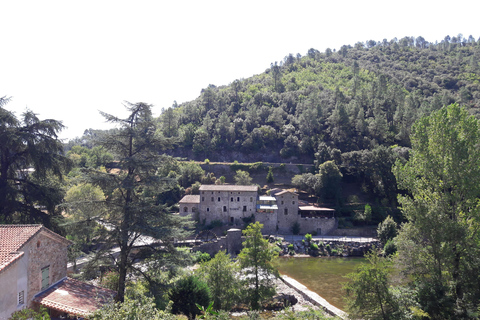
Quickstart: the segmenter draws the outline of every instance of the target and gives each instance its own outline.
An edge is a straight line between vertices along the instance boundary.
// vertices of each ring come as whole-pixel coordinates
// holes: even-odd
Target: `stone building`
[[[41,225],[0,225],[0,320],[8,319],[13,312],[26,308],[34,308],[40,305],[47,307],[52,316],[59,316],[67,314],[75,315],[84,317],[113,297],[114,291],[95,287],[82,282],[67,278],[67,250],[71,242]]]
[[[269,196],[259,196],[257,186],[221,185],[201,185],[200,190],[200,195],[188,195],[179,201],[181,215],[190,215],[201,224],[208,224],[214,221],[240,226],[247,219],[258,221],[264,225],[263,232],[273,234],[292,234],[292,226],[298,224],[301,233],[315,233],[319,235],[326,235],[336,229],[337,225],[333,209],[317,207],[313,205],[299,201],[298,194],[291,190],[272,189]]]

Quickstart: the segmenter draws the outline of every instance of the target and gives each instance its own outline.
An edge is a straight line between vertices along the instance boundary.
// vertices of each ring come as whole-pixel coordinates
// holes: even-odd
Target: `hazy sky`
[[[12,1],[0,0],[0,40],[0,96],[11,96],[12,100],[6,107],[19,115],[28,108],[38,114],[41,119],[50,118],[62,121],[68,128],[61,133],[62,138],[80,137],[86,128],[103,129],[107,127],[97,110],[124,116],[123,101],[146,102],[154,105],[154,112],[157,116],[162,108],[170,107],[175,99],[179,103],[195,99],[208,84],[227,85],[236,79],[245,78],[264,72],[273,62],[282,60],[289,53],[305,55],[310,47],[323,51],[327,48],[338,49],[342,46],[372,39],[377,41],[408,36],[422,36],[428,41],[441,41],[446,35],[455,36],[461,33],[465,36],[480,37],[480,2],[470,0],[444,1],[347,1],[300,1],[245,1],[159,1],[47,1]]]

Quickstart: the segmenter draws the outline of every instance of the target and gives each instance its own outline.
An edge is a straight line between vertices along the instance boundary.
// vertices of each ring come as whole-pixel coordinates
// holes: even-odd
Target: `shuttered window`
[[[46,267],[41,270],[42,274],[42,285],[41,290],[44,290],[48,288],[49,284],[49,267]]]

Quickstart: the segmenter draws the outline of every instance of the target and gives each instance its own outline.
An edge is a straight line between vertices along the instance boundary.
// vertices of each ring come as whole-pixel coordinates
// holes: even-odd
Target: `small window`
[[[227,212],[227,207],[225,206],[223,206],[223,212]]]
[[[234,200],[233,196],[232,198],[231,196],[231,202],[235,201]]]
[[[211,197],[211,201],[214,202],[214,197]]]
[[[286,207],[284,210],[284,214],[287,215],[288,215],[288,210]]]
[[[230,217],[230,222],[233,223],[234,223],[234,217]]]
[[[243,206],[243,211],[246,212],[247,210],[247,206]]]
[[[41,290],[44,290],[48,288],[49,286],[49,266],[45,267],[46,268],[41,269],[42,280],[41,285]]]
[[[207,213],[208,212],[210,211],[208,206],[206,209]]]
[[[203,192],[202,190],[202,194],[205,194],[204,190]]]
[[[237,202],[241,201],[240,200],[240,197],[237,197]]]
[[[219,198],[218,196],[218,202],[222,201],[221,200],[220,196]]]
[[[281,205],[285,204],[284,203],[283,199],[281,202]]]
[[[184,207],[184,212],[188,212],[188,207]]]
[[[293,206],[295,203],[295,201],[292,201]]]
[[[250,197],[250,202],[253,202],[253,197]]]
[[[206,198],[202,197],[202,202],[206,200],[204,199]]]
[[[36,245],[38,249],[41,245],[41,242],[39,241],[38,240]]]
[[[214,194],[213,190],[211,193],[212,194]]]
[[[18,305],[23,305],[25,302],[24,296],[24,292],[23,290],[19,292],[18,295]]]

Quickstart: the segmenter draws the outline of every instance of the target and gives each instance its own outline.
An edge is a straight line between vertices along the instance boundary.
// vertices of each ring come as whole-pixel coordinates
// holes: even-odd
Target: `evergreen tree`
[[[246,275],[247,287],[247,296],[253,309],[258,310],[261,302],[266,299],[272,297],[275,291],[272,278],[278,276],[278,271],[273,265],[273,261],[278,254],[266,239],[263,238],[261,230],[264,226],[257,221],[249,225],[243,232],[245,239],[243,243],[243,248],[238,257],[240,264]]]
[[[56,214],[55,207],[62,201],[63,193],[61,182],[64,174],[69,168],[71,163],[63,154],[63,145],[56,134],[64,128],[61,122],[51,119],[41,120],[31,111],[24,112],[21,120],[17,119],[14,114],[3,108],[11,99],[0,96],[0,223],[41,223],[52,229],[51,217]]]
[[[144,245],[136,256],[132,252],[133,247],[139,244],[135,241],[141,236],[149,236],[162,241],[163,255],[176,253],[172,243],[173,238],[181,238],[188,234],[185,228],[190,225],[188,220],[171,213],[165,205],[157,201],[157,196],[163,192],[167,191],[175,185],[175,180],[157,175],[165,157],[158,152],[166,147],[162,135],[158,135],[151,112],[151,106],[144,103],[131,104],[127,102],[126,107],[130,114],[125,120],[102,112],[103,116],[109,121],[119,126],[119,130],[111,134],[106,134],[98,143],[115,156],[118,170],[114,172],[105,172],[91,169],[87,171],[90,182],[101,187],[106,196],[105,204],[107,208],[107,213],[101,217],[102,224],[108,229],[101,240],[107,244],[104,248],[111,248],[115,243],[120,249],[119,256],[115,261],[119,274],[118,291],[116,297],[116,301],[124,301],[126,273],[133,268],[133,263],[138,255],[148,256],[156,252],[153,246]],[[108,251],[99,251],[98,255],[109,255]]]

